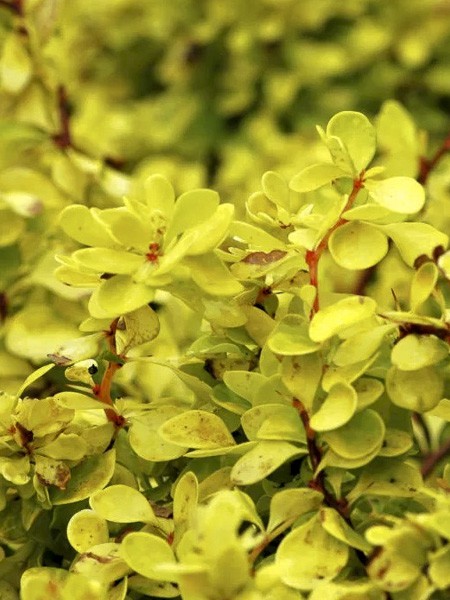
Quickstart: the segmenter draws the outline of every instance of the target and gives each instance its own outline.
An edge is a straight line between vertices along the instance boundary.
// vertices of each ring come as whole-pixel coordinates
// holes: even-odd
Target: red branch
[[[450,133],[445,139],[441,145],[437,150],[430,160],[423,157],[419,158],[419,174],[416,180],[423,185],[426,183],[429,176],[432,171],[437,165],[446,153],[450,151]]]
[[[293,407],[297,410],[303,425],[306,433],[308,452],[313,472],[319,466],[322,456],[321,450],[317,444],[315,432],[311,427],[309,416],[302,402],[297,399],[293,399],[292,403]],[[318,491],[323,495],[325,503],[330,507],[335,509],[345,520],[352,527],[349,517],[349,506],[345,499],[339,500],[334,497],[328,490],[325,485],[325,479],[324,472],[322,471],[309,482],[309,487]]]
[[[111,387],[114,375],[122,366],[119,362],[109,361],[101,382],[100,385],[95,385],[92,390],[96,398],[101,402],[112,408],[105,408],[105,413],[109,421],[114,423],[117,428],[123,427],[126,421],[124,417],[116,412],[113,407],[114,405],[111,396]],[[109,346],[109,350],[116,356],[117,352],[115,341],[115,335],[119,319],[117,317],[111,324],[110,328],[106,333],[106,338]]]
[[[434,452],[429,453],[424,460],[422,464],[421,471],[422,476],[425,478],[429,476],[437,465],[442,459],[450,454],[450,439],[445,442]]]
[[[73,146],[70,131],[70,109],[66,90],[64,86],[60,85],[57,90],[57,98],[59,115],[60,125],[60,132],[53,136],[53,140],[59,148],[64,149]]]
[[[319,291],[318,270],[320,258],[328,247],[329,239],[334,231],[347,222],[342,216],[340,216],[336,223],[328,231],[314,250],[306,252],[306,259],[309,269],[310,284],[316,288],[316,293],[310,317],[312,317],[319,309]],[[357,179],[353,180],[353,187],[346,204],[340,215],[351,208],[356,198],[358,193],[364,186],[364,177],[365,173],[363,170]]]
[[[23,16],[23,7],[22,0],[14,0],[11,2],[6,1],[8,0],[0,0],[0,6],[8,9],[18,16]]]

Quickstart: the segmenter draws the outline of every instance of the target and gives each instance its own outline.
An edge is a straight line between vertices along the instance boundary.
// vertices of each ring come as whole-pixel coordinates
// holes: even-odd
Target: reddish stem
[[[22,0],[14,0],[11,2],[6,1],[8,0],[0,0],[0,6],[4,7],[8,9],[17,15],[22,16],[23,16],[23,9]]]
[[[322,456],[321,450],[317,444],[315,431],[311,428],[309,416],[302,402],[297,399],[293,399],[292,403],[293,407],[297,410],[306,432],[308,452],[310,459],[313,472],[319,466]],[[328,490],[325,485],[325,479],[324,472],[322,471],[312,479],[307,486],[318,491],[323,495],[325,503],[330,507],[335,509],[345,520],[352,527],[349,517],[349,506],[345,499],[339,500],[334,497]]]
[[[419,163],[419,174],[416,180],[423,185],[425,184],[429,176],[432,171],[437,165],[446,153],[450,151],[450,133],[445,139],[441,145],[437,150],[430,160],[420,156]]]
[[[429,453],[425,459],[422,464],[421,471],[423,478],[425,478],[429,476],[437,465],[442,459],[450,454],[450,439],[445,442],[434,452]]]
[[[54,135],[53,139],[55,143],[59,148],[64,149],[73,146],[70,131],[70,109],[66,90],[64,86],[60,85],[57,90],[57,96],[60,126],[60,132]]]
[[[93,393],[99,401],[111,407],[112,408],[105,408],[105,414],[110,422],[113,422],[117,428],[123,427],[126,421],[124,417],[116,412],[113,407],[114,405],[111,395],[111,386],[115,374],[122,366],[119,362],[109,361],[100,384],[93,387]],[[116,318],[111,324],[110,328],[106,333],[106,339],[108,343],[110,352],[116,355],[117,351],[115,341],[115,335],[119,318]]]
[[[320,259],[328,246],[329,240],[333,232],[348,221],[341,216],[340,216],[336,223],[331,227],[319,243],[315,249],[311,251],[307,251],[305,259],[308,265],[309,269],[310,284],[316,288],[316,292],[314,301],[310,316],[311,319],[319,310],[319,292],[318,269]],[[341,215],[352,207],[358,193],[364,186],[364,179],[365,171],[361,171],[360,176],[353,181],[353,187],[349,196],[346,204],[341,213]]]

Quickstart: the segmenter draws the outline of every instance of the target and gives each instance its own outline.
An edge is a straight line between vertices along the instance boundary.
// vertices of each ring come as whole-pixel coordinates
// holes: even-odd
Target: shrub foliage
[[[346,109],[331,116],[326,96],[302,120],[298,110],[302,89],[313,102],[329,84],[334,92],[353,90],[353,72],[369,64],[355,91],[354,107],[363,108],[372,71],[389,78],[392,55],[374,62],[374,55],[393,46],[403,74],[435,60],[425,83],[432,92],[444,65],[438,44],[446,34],[445,23],[430,35],[429,22],[435,24],[438,2],[409,2],[394,10],[390,2],[302,3],[247,2],[224,9],[222,2],[168,3],[115,0],[106,11],[100,1],[0,0],[3,47],[0,59],[0,323],[0,598],[12,600],[138,600],[142,598],[180,598],[184,600],[440,600],[450,593],[450,450],[449,433],[450,255],[446,207],[450,174],[449,137],[434,149],[407,109],[395,99],[384,102],[376,116]],[[421,14],[423,5],[429,5],[415,45],[391,15]],[[268,162],[271,167],[249,194],[241,181]],[[429,105],[428,123],[434,135],[442,124],[441,104]],[[317,116],[317,142],[291,132],[308,128]],[[244,159],[255,142],[262,142],[257,161]],[[354,60],[344,71],[343,39]],[[155,63],[147,82],[141,76],[147,59]],[[359,31],[371,31],[372,45],[362,46]],[[283,111],[287,133],[273,127]],[[305,54],[318,66],[313,79]],[[277,146],[272,155],[264,144],[266,138]],[[98,17],[88,27],[85,15]],[[405,37],[396,38],[396,22]]]

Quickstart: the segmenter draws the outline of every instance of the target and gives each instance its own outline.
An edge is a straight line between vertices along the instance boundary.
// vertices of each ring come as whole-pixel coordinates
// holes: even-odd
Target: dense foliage
[[[450,65],[448,3],[442,0],[261,1],[183,0],[0,0],[0,600],[111,600],[178,597],[184,600],[441,600],[450,594],[450,266],[449,233],[450,137],[445,138]]]

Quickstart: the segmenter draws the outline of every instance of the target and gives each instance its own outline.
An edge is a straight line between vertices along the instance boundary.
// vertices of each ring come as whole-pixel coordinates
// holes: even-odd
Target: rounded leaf
[[[342,382],[338,382],[331,387],[329,393],[316,413],[310,418],[310,424],[313,429],[317,431],[330,431],[339,428],[350,420],[356,411],[357,405],[357,395],[355,389],[349,384]]]
[[[435,263],[431,262],[424,262],[417,270],[414,274],[411,284],[410,295],[410,307],[413,312],[417,312],[417,310],[429,297],[435,288],[439,275],[439,270]],[[440,256],[438,263],[440,268],[442,268]]]
[[[155,522],[156,518],[148,500],[137,490],[126,485],[120,484],[116,484],[108,487],[93,494],[90,498],[89,503],[91,507],[98,515],[104,519],[118,523],[126,523],[139,522],[150,523]]]
[[[423,208],[425,201],[425,192],[423,186],[411,177],[398,176],[378,181],[374,180],[370,180],[366,182],[365,186],[373,200],[379,204],[395,212],[403,214],[410,214],[418,212]]]
[[[166,239],[169,240],[188,229],[196,226],[200,224],[213,216],[219,205],[220,199],[218,193],[209,189],[199,189],[189,191],[181,195],[177,200],[175,204],[171,222],[167,230]]]
[[[88,498],[97,491],[104,488],[112,477],[114,471],[116,454],[114,448],[104,453],[87,458],[82,463],[71,469],[71,477],[67,485],[65,490],[55,489],[52,488],[50,492],[50,498],[53,505],[59,505],[73,503]]]
[[[320,346],[309,338],[307,325],[304,320],[298,315],[292,314],[288,314],[276,325],[269,337],[267,343],[270,350],[276,354],[287,356],[309,354],[317,351]]]
[[[100,223],[93,217],[92,212],[85,206],[76,204],[68,206],[62,210],[59,219],[59,223],[64,232],[73,239],[84,245],[91,246],[112,247],[116,245],[105,226]]]
[[[167,405],[161,405],[148,412],[130,418],[129,441],[132,448],[137,455],[146,460],[155,462],[173,460],[183,455],[188,449],[188,447],[170,443],[165,440],[158,434],[158,430],[162,424],[174,416],[183,412],[183,408]]]
[[[421,368],[436,364],[447,357],[449,353],[449,346],[442,340],[432,335],[426,335],[410,334],[399,340],[392,350],[391,356],[392,364],[404,371],[414,371]]]
[[[234,466],[231,473],[231,481],[237,485],[250,485],[262,480],[291,458],[307,453],[307,449],[297,447],[290,443],[282,441],[261,441],[237,461]]]
[[[155,174],[150,176],[145,180],[144,184],[146,195],[146,202],[150,209],[154,210],[158,210],[166,214],[170,214],[173,209],[173,206],[175,198],[175,192],[170,182],[163,176],[159,174]]]
[[[86,248],[75,251],[72,255],[72,258],[83,267],[92,270],[103,273],[126,274],[132,273],[138,269],[144,261],[144,256],[109,248],[97,248]]]
[[[339,428],[324,434],[323,438],[335,453],[345,458],[354,459],[359,458],[371,453],[377,448],[381,448],[385,433],[385,427],[384,422],[380,415],[375,411],[369,408],[354,415],[350,421],[343,426]]]
[[[289,189],[287,184],[281,175],[273,171],[269,171],[263,174],[261,182],[264,193],[271,201],[289,211]]]
[[[308,166],[290,180],[289,187],[296,192],[307,192],[315,190],[325,185],[338,178],[349,177],[349,175],[339,167],[331,163],[319,163]]]
[[[143,532],[132,532],[125,536],[120,547],[120,554],[131,569],[144,576],[150,579],[161,580],[167,580],[166,576],[158,570],[158,565],[175,565],[176,563],[172,549],[166,541],[161,538],[149,533]]]
[[[93,317],[101,319],[106,318],[114,318],[120,315],[131,312],[147,304],[154,298],[154,290],[142,283],[136,283],[129,275],[115,275],[114,277],[102,282],[100,286],[95,289],[89,301],[88,307],[90,313]]]
[[[89,509],[83,509],[73,515],[69,521],[67,527],[67,538],[72,547],[78,552],[81,553],[88,551],[93,546],[105,543],[109,541],[109,535],[108,526],[105,520],[93,511]]]
[[[297,527],[284,538],[278,548],[275,559],[282,581],[288,585],[300,590],[312,590],[318,583],[335,578],[341,571],[347,563],[349,552],[348,545],[332,536],[322,527],[319,517],[316,515],[306,522]]]
[[[376,131],[368,119],[362,113],[350,111],[343,111],[332,117],[327,126],[326,132],[327,136],[338,137],[345,147],[358,173],[365,169],[372,159],[376,150]]]
[[[298,488],[294,489],[287,489],[279,491],[272,497],[270,505],[270,518],[267,527],[269,533],[281,525],[295,521],[301,515],[310,512],[319,508],[323,500],[322,494],[317,491],[310,488]]]
[[[434,367],[430,366],[412,371],[407,371],[401,370],[393,365],[389,370],[386,377],[386,388],[391,401],[396,405],[406,409],[418,412],[425,412],[434,408],[443,397],[444,389],[444,385],[443,376]]]
[[[190,448],[209,449],[224,447],[235,445],[234,439],[223,421],[216,414],[202,410],[189,410],[173,417],[166,421],[158,430],[159,434],[167,441],[176,445]]]
[[[350,270],[356,270],[368,268],[376,264],[382,260],[388,251],[388,241],[386,236],[382,232],[367,224],[355,221],[347,223],[335,229],[330,238],[329,243],[329,248],[332,256],[338,265]]]
[[[432,257],[434,249],[440,247],[447,248],[449,239],[448,235],[438,230],[428,223],[416,222],[403,222],[377,226],[392,239],[404,261],[412,268],[416,259],[420,256],[424,255]]]
[[[70,572],[64,569],[49,567],[33,567],[26,570],[22,575],[20,584],[21,600],[50,600],[50,598],[57,600],[65,600],[70,598],[72,600],[106,600],[105,586],[99,581],[90,580],[79,574]]]
[[[355,295],[343,299],[325,308],[320,310],[314,315],[309,328],[309,334],[312,340],[316,342],[321,342],[326,340],[343,330],[357,323],[374,315],[377,307],[376,301],[368,297]]]

